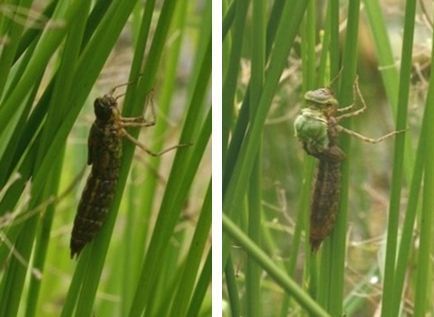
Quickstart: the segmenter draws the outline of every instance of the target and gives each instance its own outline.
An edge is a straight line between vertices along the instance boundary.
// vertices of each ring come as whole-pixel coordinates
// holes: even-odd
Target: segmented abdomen
[[[93,124],[89,138],[89,158],[88,163],[92,165],[92,170],[87,182],[78,206],[78,210],[75,219],[70,242],[71,258],[79,254],[85,245],[91,241],[99,231],[103,224],[113,200],[119,175],[121,152],[121,139],[119,133],[119,129],[114,125],[99,126],[95,123]]]
[[[320,159],[313,195],[311,207],[310,226],[310,242],[312,251],[316,251],[319,247],[322,241],[330,234],[334,227],[338,210],[340,187],[341,172],[340,171],[341,159]]]

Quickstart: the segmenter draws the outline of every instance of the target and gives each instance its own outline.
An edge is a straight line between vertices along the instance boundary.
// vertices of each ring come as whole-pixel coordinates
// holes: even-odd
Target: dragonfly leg
[[[347,118],[351,117],[356,116],[362,113],[366,110],[366,106],[364,106],[364,107],[358,110],[348,113],[346,113],[336,117],[336,119],[338,122],[345,118]]]
[[[337,112],[339,113],[351,110],[354,106],[356,104],[352,104],[346,107],[338,108],[337,107]]]
[[[355,105],[354,103],[346,107],[339,108],[338,107],[337,112],[343,112],[351,110]]]
[[[336,119],[338,122],[343,119],[351,117],[356,116],[362,113],[367,109],[367,105],[361,92],[358,83],[358,77],[356,77],[353,87],[353,95],[355,99],[358,96],[362,105],[363,106],[359,109],[355,111],[347,113],[341,115],[336,117]],[[347,110],[351,110],[351,108],[355,105],[354,101],[350,106],[338,109],[338,112],[342,112]]]
[[[151,156],[160,156],[172,150],[183,147],[188,146],[192,145],[190,144],[181,144],[173,146],[170,147],[158,152],[154,152],[147,148],[147,147],[132,136],[124,129],[122,129],[122,135],[128,139],[131,142],[136,145]]]
[[[358,133],[354,131],[343,127],[339,125],[335,126],[339,132],[343,132],[360,139],[366,142],[375,144],[380,142],[399,133],[405,132],[405,130],[393,131],[389,133],[378,138],[370,138]]]
[[[122,118],[121,121],[121,126],[124,127],[148,127],[153,126],[157,123],[154,121],[147,121],[142,117],[138,117],[136,118]],[[128,120],[123,120],[126,119]],[[143,120],[138,120],[141,119]]]
[[[150,120],[147,120],[144,116],[132,117],[121,117],[120,119],[123,127],[147,127],[154,126],[156,123],[155,106],[153,100],[153,91],[151,91],[150,96],[150,100],[151,116],[152,116]]]
[[[143,116],[139,116],[137,117],[120,117],[120,120],[123,122],[133,122],[138,123],[151,122],[155,122],[153,121],[147,121]]]

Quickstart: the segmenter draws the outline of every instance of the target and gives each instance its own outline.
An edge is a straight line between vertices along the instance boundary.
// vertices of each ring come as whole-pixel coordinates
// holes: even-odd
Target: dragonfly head
[[[108,121],[114,117],[114,113],[117,109],[117,102],[115,98],[113,96],[109,95],[104,95],[104,96],[96,99],[94,103],[94,108],[95,114],[97,118],[98,119],[104,122]]]
[[[307,91],[304,96],[305,100],[308,102],[308,106],[311,107],[317,108],[318,110],[330,112],[328,111],[334,111],[338,106],[338,102],[333,93],[329,88],[319,88],[319,89]]]

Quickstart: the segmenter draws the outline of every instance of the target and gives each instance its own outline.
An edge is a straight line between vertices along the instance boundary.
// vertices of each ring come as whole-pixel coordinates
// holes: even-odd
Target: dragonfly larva
[[[84,246],[92,240],[99,231],[103,224],[113,200],[119,175],[122,149],[122,138],[124,137],[131,141],[152,156],[158,156],[171,150],[186,145],[176,145],[157,153],[152,152],[130,135],[125,129],[127,127],[148,127],[155,124],[155,120],[148,121],[143,117],[122,117],[119,110],[116,98],[112,96],[113,88],[112,93],[96,99],[94,103],[94,110],[96,118],[91,128],[88,140],[88,164],[92,166],[91,171],[80,200],[75,218],[70,242],[71,256],[72,258],[80,253]]]
[[[377,143],[401,131],[394,131],[376,139],[369,138],[338,125],[342,119],[358,115],[367,109],[356,80],[354,87],[354,96],[359,95],[362,105],[360,109],[351,112],[353,105],[343,108],[339,108],[339,104],[332,91],[328,88],[322,88],[306,92],[305,97],[308,106],[303,108],[294,122],[295,134],[302,143],[307,154],[316,157],[319,161],[313,192],[311,204],[310,227],[310,242],[312,251],[316,251],[322,242],[332,231],[334,227],[338,210],[341,173],[340,169],[341,163],[345,158],[345,154],[337,144],[337,138],[340,131],[349,134],[370,143]]]

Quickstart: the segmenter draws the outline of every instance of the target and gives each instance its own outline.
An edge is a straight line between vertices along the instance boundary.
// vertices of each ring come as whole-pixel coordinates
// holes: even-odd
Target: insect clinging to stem
[[[113,93],[118,87],[128,85],[128,83],[114,87],[110,93],[94,100],[94,110],[96,118],[91,128],[88,140],[88,158],[87,163],[92,166],[91,171],[81,197],[75,218],[70,242],[71,258],[80,253],[84,246],[94,238],[102,226],[113,201],[119,176],[122,150],[122,138],[127,139],[152,156],[158,156],[174,149],[190,145],[184,144],[175,145],[157,153],[151,151],[127,132],[126,127],[149,127],[155,125],[155,111],[151,102],[152,120],[146,120],[144,116],[134,117],[122,117],[116,100],[122,96],[113,97]]]
[[[356,77],[353,87],[354,96],[359,96],[362,107],[353,111],[354,103],[347,107],[339,108],[339,104],[330,88],[324,88],[308,91],[304,95],[307,105],[296,118],[294,122],[295,135],[302,142],[305,152],[319,160],[311,204],[310,227],[310,242],[312,251],[316,251],[322,242],[332,231],[335,224],[340,196],[341,163],[345,158],[345,154],[337,144],[339,133],[343,132],[369,143],[377,143],[404,131],[394,131],[376,139],[366,137],[356,132],[339,125],[340,120],[361,114],[366,110],[367,106],[360,91]]]

